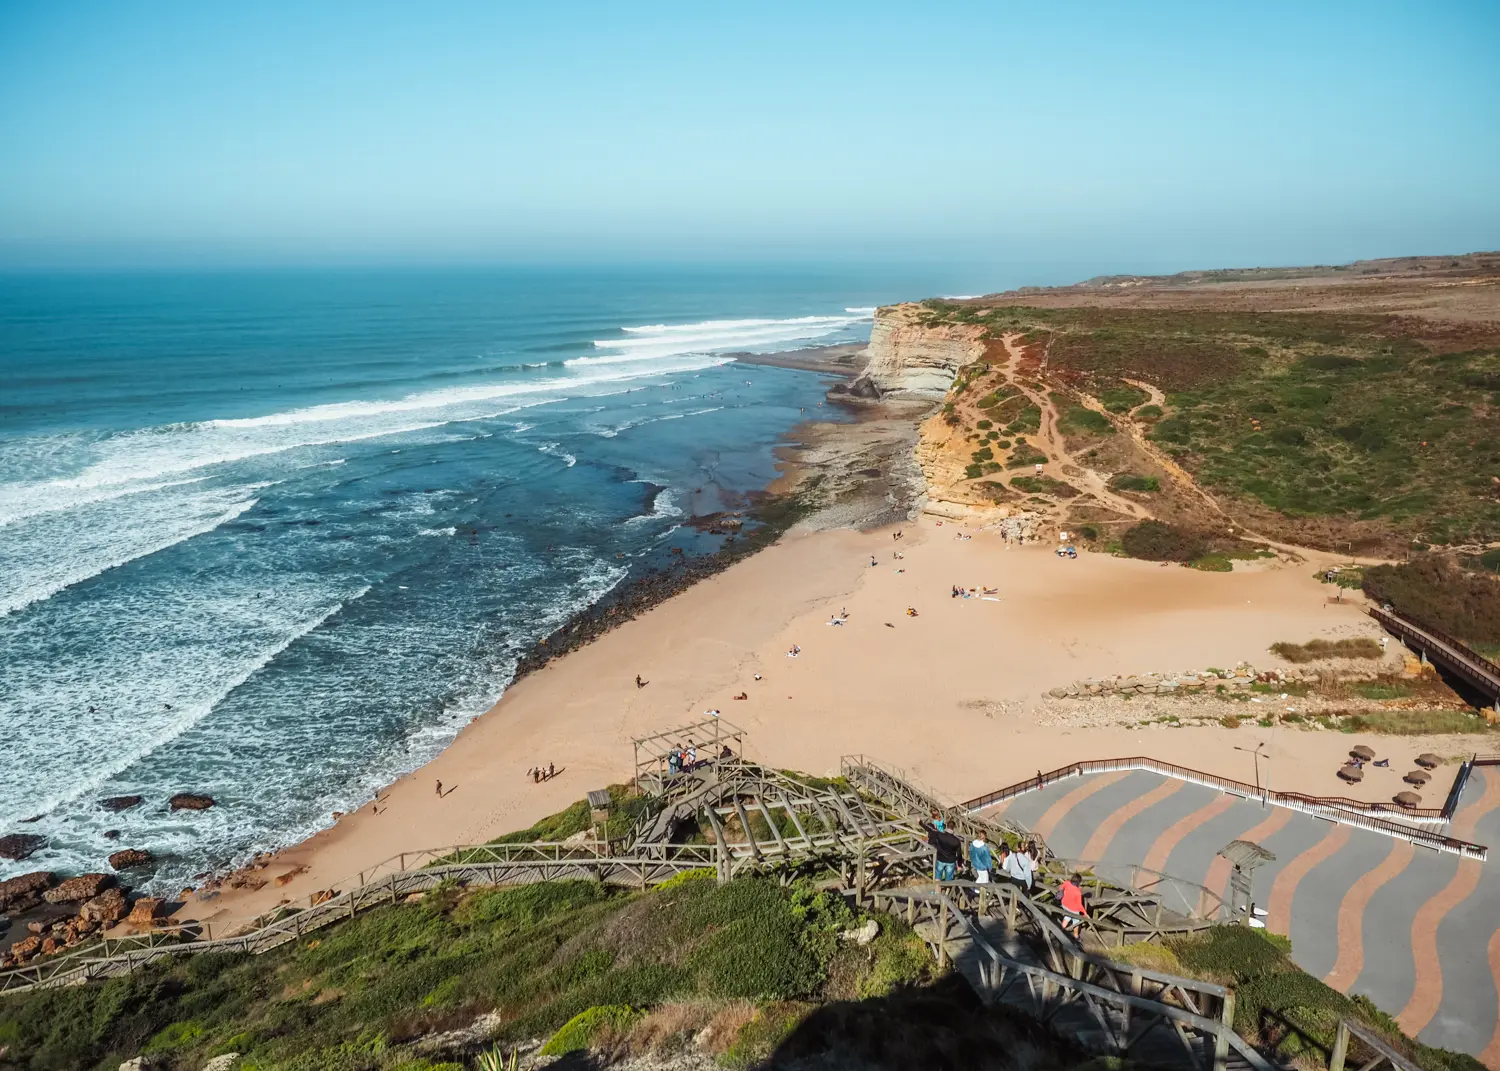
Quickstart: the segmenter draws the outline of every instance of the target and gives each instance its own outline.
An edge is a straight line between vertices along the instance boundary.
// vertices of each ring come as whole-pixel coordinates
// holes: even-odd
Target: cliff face
[[[984,356],[983,326],[956,324],[924,325],[920,323],[921,307],[913,303],[880,308],[876,313],[870,339],[865,374],[883,395],[940,401],[952,385],[957,369]]]

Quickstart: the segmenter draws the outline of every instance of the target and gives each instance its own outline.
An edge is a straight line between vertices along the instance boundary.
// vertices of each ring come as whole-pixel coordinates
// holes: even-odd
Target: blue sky
[[[251,4],[2,0],[0,21],[0,264],[13,266],[575,260],[932,260],[1139,263],[1141,268],[1319,261],[1500,246],[1500,3],[692,4],[273,2]]]

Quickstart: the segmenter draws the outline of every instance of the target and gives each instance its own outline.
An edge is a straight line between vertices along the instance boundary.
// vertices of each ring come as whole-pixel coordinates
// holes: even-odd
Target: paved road
[[[1424,1043],[1475,1054],[1490,1067],[1500,1068],[1500,767],[1475,768],[1452,823],[1452,835],[1496,848],[1484,864],[1281,808],[1269,807],[1142,770],[1066,779],[988,810],[985,814],[1003,813],[1039,831],[1060,856],[1143,865],[1205,886],[1226,897],[1229,866],[1214,853],[1236,837],[1255,841],[1277,855],[1255,872],[1254,901],[1269,910],[1268,928],[1291,937],[1295,962],[1342,991],[1366,995]]]

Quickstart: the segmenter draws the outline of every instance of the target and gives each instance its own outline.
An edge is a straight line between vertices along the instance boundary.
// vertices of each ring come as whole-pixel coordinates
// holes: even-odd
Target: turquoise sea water
[[[503,692],[519,652],[671,545],[695,545],[683,517],[720,508],[775,476],[771,448],[827,387],[812,373],[732,363],[724,354],[865,339],[875,304],[980,287],[933,271],[503,270],[0,277],[0,832],[39,832],[49,845],[24,863],[0,863],[0,878],[30,869],[91,870],[122,845],[156,852],[155,888],[178,888],[198,873],[304,837],[431,756]],[[219,807],[172,816],[164,801],[182,789],[213,794]],[[141,793],[146,803],[120,815],[101,810],[98,799]]]

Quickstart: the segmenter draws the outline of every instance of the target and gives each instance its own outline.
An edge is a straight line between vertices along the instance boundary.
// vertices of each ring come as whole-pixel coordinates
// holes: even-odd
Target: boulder
[[[21,875],[5,881],[0,881],[0,911],[11,910],[20,911],[32,906],[41,901],[42,893],[54,883],[55,877],[54,873],[38,871]]]
[[[40,951],[42,955],[50,955],[58,951],[64,947],[64,942],[55,936],[47,936],[42,941]]]
[[[878,921],[872,918],[868,920],[862,925],[856,928],[841,932],[841,939],[852,942],[861,947],[869,945],[879,935],[880,929]]]
[[[204,810],[215,806],[216,801],[210,796],[199,794],[182,792],[174,795],[169,799],[169,808],[174,811],[186,809],[191,810]]]
[[[118,839],[121,834],[121,831],[117,829],[112,829],[104,832],[103,836],[107,839],[113,840]]]
[[[1049,691],[1049,695],[1054,698],[1061,699],[1067,697],[1067,690],[1062,687],[1055,687]]]
[[[44,893],[44,899],[51,904],[90,900],[114,883],[114,877],[101,873],[91,873],[70,878]]]
[[[31,936],[13,944],[10,950],[11,956],[18,962],[22,962],[34,955],[41,948],[42,938],[38,936]]]
[[[154,859],[150,851],[142,849],[124,849],[110,855],[108,859],[109,865],[116,870],[120,870],[149,863]]]
[[[84,904],[79,911],[79,917],[105,927],[112,925],[125,916],[128,909],[124,891],[117,887],[107,889]]]
[[[150,897],[142,897],[134,903],[124,921],[133,926],[145,928],[152,928],[165,911],[165,903],[162,899]]]
[[[123,795],[106,798],[100,801],[100,806],[106,810],[114,812],[120,812],[135,807],[143,801],[142,795]]]
[[[202,1071],[230,1071],[242,1055],[238,1053],[231,1052],[215,1056],[203,1065]]]
[[[0,858],[18,861],[26,858],[46,845],[45,837],[33,834],[10,834],[0,837]]]
[[[867,375],[862,375],[849,385],[848,393],[856,397],[871,400],[879,400],[882,393],[878,385]]]

